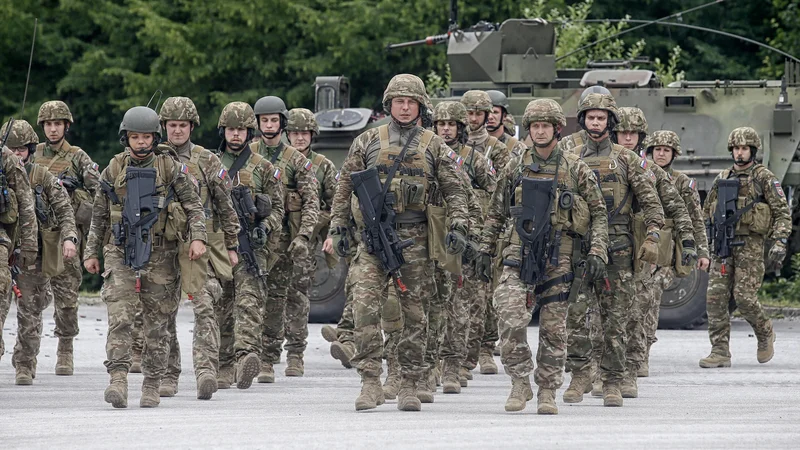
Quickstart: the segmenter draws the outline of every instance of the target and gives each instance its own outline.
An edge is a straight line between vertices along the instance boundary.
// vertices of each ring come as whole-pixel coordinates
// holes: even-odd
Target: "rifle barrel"
[[[425,45],[436,45],[447,42],[449,38],[450,33],[448,33],[430,36],[420,40],[411,41],[395,44],[387,44],[387,50],[392,50],[402,48]]]

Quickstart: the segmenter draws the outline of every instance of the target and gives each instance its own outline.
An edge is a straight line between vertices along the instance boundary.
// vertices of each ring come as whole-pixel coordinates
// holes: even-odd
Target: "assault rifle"
[[[82,183],[75,177],[70,176],[66,175],[66,171],[59,174],[58,178],[59,184],[65,188],[70,195],[77,189],[83,187]]]
[[[253,227],[250,224],[250,219],[256,214],[257,210],[249,188],[241,185],[232,189],[232,202],[239,221],[240,229],[238,236],[238,252],[245,263],[248,271],[263,281],[265,281],[266,274],[263,269],[259,266],[255,251],[251,241],[251,232]]]
[[[510,215],[515,221],[515,227],[522,243],[520,251],[520,261],[505,259],[502,263],[507,266],[520,268],[520,280],[531,286],[539,284],[544,281],[547,262],[555,251],[557,259],[558,249],[551,245],[550,235],[552,230],[551,215],[554,180],[541,180],[530,178],[522,178],[522,200],[521,205],[511,206]]]
[[[396,200],[393,192],[384,192],[376,166],[365,170],[351,173],[351,177],[354,192],[358,200],[360,209],[366,227],[362,232],[362,238],[368,253],[377,257],[380,261],[382,266],[396,282],[401,291],[405,292],[407,290],[397,271],[405,262],[402,251],[414,244],[412,239],[400,241],[394,228],[396,217],[393,206]]]
[[[741,246],[745,245],[743,241],[734,241],[736,224],[741,216],[751,208],[756,202],[751,203],[737,212],[737,205],[739,186],[739,181],[736,179],[722,179],[717,181],[717,205],[714,213],[713,226],[713,241],[715,254],[722,260],[721,273],[726,274],[725,260],[732,255],[733,247]]]

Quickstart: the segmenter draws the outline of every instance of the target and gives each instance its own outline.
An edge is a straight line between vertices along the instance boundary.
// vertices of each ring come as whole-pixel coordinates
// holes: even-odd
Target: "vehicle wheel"
[[[692,329],[707,323],[706,304],[706,296],[708,284],[708,273],[695,269],[690,275],[684,278],[675,278],[670,286],[663,292],[660,309],[659,328],[674,329]]]
[[[317,270],[314,275],[309,292],[310,306],[309,323],[335,323],[340,319],[345,303],[346,298],[344,290],[346,278],[348,271],[348,266],[344,259],[340,258],[338,263],[334,269],[329,269],[324,256],[319,247],[316,253]]]

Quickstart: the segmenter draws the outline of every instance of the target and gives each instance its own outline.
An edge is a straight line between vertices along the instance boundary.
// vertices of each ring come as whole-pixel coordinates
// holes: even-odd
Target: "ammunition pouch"
[[[736,235],[745,235],[754,234],[764,236],[769,234],[772,221],[772,214],[769,205],[759,198],[749,211],[742,215],[741,219],[737,225],[736,230]],[[737,208],[741,209],[746,206],[746,198],[740,197],[737,203]]]
[[[5,224],[15,224],[18,220],[18,202],[14,190],[9,187],[7,189],[8,193],[5,208],[0,215],[0,223]]]
[[[581,196],[577,195],[570,191],[561,191],[558,201],[559,205],[555,219],[557,224],[568,224],[568,230],[582,236],[586,234],[589,230],[591,220],[591,216],[587,202]]]
[[[42,276],[49,278],[54,277],[62,273],[65,269],[63,255],[63,248],[61,230],[57,229],[40,229],[41,249],[41,264]]]
[[[272,205],[271,198],[266,194],[255,194],[255,205],[256,209],[255,220],[258,222],[270,216],[272,211]]]
[[[210,257],[210,252],[206,252],[199,258],[195,260],[190,260],[189,253],[190,242],[181,242],[178,246],[178,259],[180,270],[181,290],[188,295],[195,296],[201,293],[206,283],[208,275],[208,265]]]
[[[72,194],[72,201],[73,209],[75,212],[75,218],[76,226],[88,231],[91,223],[93,204],[93,200],[88,192],[82,189],[76,189]]]
[[[426,214],[428,221],[428,248],[429,258],[438,263],[444,270],[457,275],[462,275],[462,259],[460,254],[448,254],[446,250],[445,238],[450,229],[450,226],[445,207],[428,205],[426,210]]]
[[[297,235],[301,226],[302,214],[302,209],[303,205],[302,198],[297,190],[291,190],[287,189],[285,205],[285,212],[284,225],[287,227],[290,234],[290,240],[293,240]]]

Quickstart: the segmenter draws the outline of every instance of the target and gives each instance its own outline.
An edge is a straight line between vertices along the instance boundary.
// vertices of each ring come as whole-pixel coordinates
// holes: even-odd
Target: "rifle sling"
[[[624,206],[626,204],[631,192],[631,189],[628,189],[620,204],[616,207],[614,211],[608,214],[608,221],[610,225],[612,223],[611,222],[619,213]]]
[[[741,216],[753,208],[755,204],[761,202],[762,197],[758,197],[752,202],[747,205],[741,209],[735,212],[732,216],[728,218],[721,224],[718,226],[723,228],[735,224],[741,217]]]
[[[385,198],[396,171],[398,169],[401,162],[404,158],[411,143],[419,133],[420,129],[419,127],[415,127],[401,151],[399,155],[395,159],[394,163],[389,170],[379,201],[376,205],[383,205],[385,201]],[[380,215],[379,211],[375,212]]]
[[[231,180],[235,178],[239,171],[245,164],[249,158],[252,152],[248,144],[245,147],[234,162],[228,171],[228,175]]]

